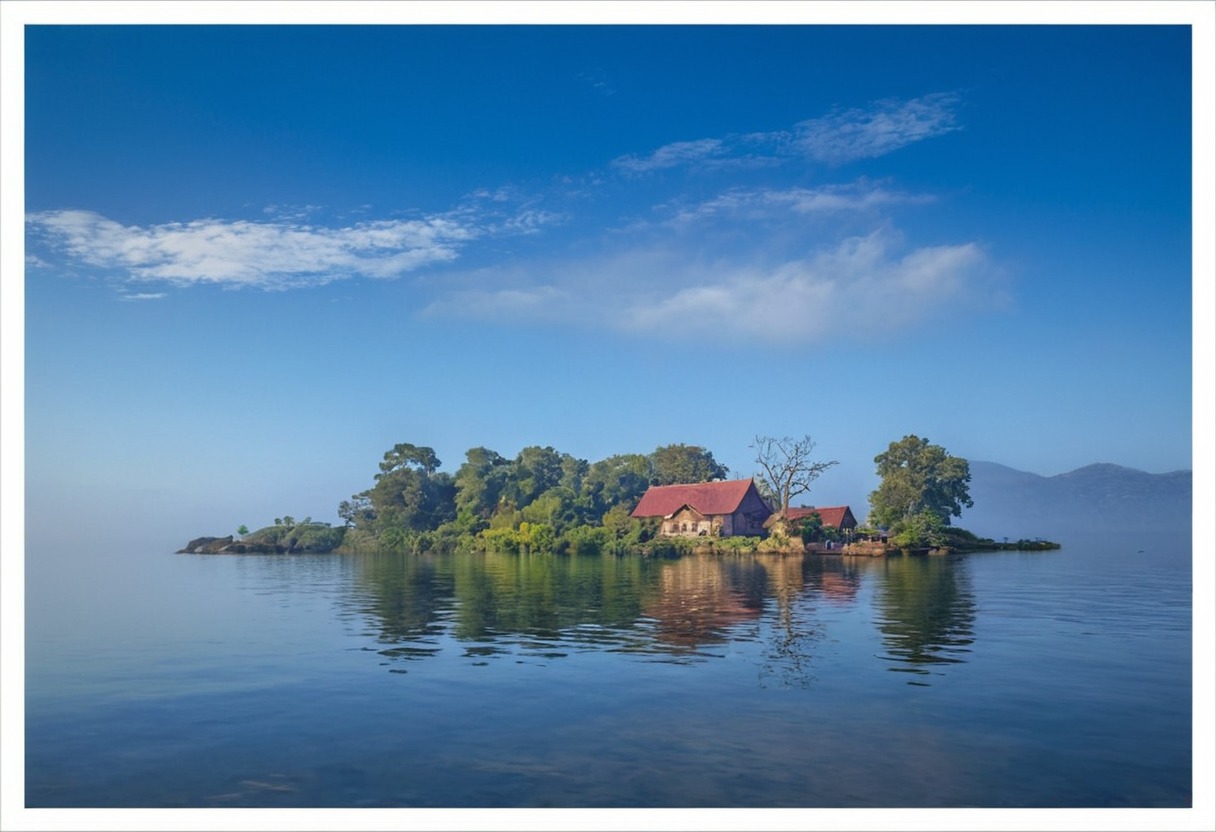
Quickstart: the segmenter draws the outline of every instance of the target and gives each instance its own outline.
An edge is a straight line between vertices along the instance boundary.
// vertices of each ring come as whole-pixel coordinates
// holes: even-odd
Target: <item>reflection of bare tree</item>
[[[965,559],[944,557],[914,557],[888,558],[882,573],[878,602],[881,615],[879,627],[889,654],[898,663],[890,670],[926,674],[929,666],[964,662],[974,638],[975,602],[968,578]]]
[[[706,556],[691,556],[663,564],[656,593],[644,606],[643,614],[656,622],[656,637],[663,642],[684,648],[695,648],[701,645],[721,643],[727,640],[727,629],[733,625],[758,618],[763,611],[766,576],[764,568],[755,562]]]
[[[766,556],[763,563],[769,577],[769,588],[776,604],[776,614],[760,675],[763,685],[775,679],[784,687],[808,687],[813,681],[811,662],[813,648],[818,639],[818,633],[811,621],[805,598],[805,592],[812,570],[810,557]]]

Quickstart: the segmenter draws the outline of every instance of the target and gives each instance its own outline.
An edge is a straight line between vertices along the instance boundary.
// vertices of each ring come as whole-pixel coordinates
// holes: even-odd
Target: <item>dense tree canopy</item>
[[[714,459],[712,452],[700,447],[681,444],[673,444],[657,448],[650,456],[651,464],[651,484],[658,485],[705,482],[727,478],[728,470]]]
[[[683,444],[663,445],[650,454],[622,454],[591,463],[546,446],[526,446],[511,460],[484,446],[470,449],[454,476],[439,471],[440,461],[432,448],[401,442],[385,453],[372,487],[339,504],[339,515],[351,531],[352,545],[395,548],[406,547],[470,545],[514,549],[538,549],[566,546],[579,551],[599,551],[616,541],[641,540],[653,533],[652,522],[633,519],[629,514],[649,485],[695,482],[725,478],[727,471],[706,448]]]
[[[464,531],[477,532],[484,528],[499,506],[507,482],[511,474],[509,461],[496,452],[483,447],[477,447],[466,451],[466,460],[455,474],[457,520]]]
[[[887,450],[875,457],[876,472],[881,479],[880,487],[870,495],[870,521],[880,526],[895,528],[922,514],[930,515],[942,526],[949,525],[951,517],[960,516],[963,508],[974,505],[969,494],[970,472],[967,460],[949,455],[943,448],[913,434],[890,444]]]
[[[583,478],[580,490],[580,505],[588,517],[598,518],[614,506],[637,502],[650,485],[651,467],[649,458],[642,454],[625,454],[611,456],[590,465],[587,473]]]

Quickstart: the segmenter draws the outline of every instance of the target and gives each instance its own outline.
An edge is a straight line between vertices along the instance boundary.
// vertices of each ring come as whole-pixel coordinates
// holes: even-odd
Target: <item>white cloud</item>
[[[576,77],[601,93],[606,96],[610,96],[614,95],[616,91],[611,84],[609,78],[603,70],[596,69],[595,71],[579,73]]]
[[[80,263],[100,269],[117,271],[135,281],[162,281],[182,285],[203,283],[237,287],[283,288],[319,284],[360,275],[380,279],[395,278],[428,265],[453,261],[469,242],[483,235],[533,233],[557,217],[553,214],[533,209],[491,224],[467,212],[414,219],[370,221],[333,229],[280,219],[262,222],[207,219],[142,227],[123,225],[93,212],[66,210],[35,213],[26,217],[32,234]]]
[[[430,304],[422,313],[429,316],[470,318],[480,320],[511,322],[526,319],[533,322],[561,320],[569,304],[570,294],[550,284],[526,287],[483,290],[477,289],[452,292]]]
[[[863,180],[856,183],[839,185],[827,185],[816,188],[763,189],[735,189],[693,206],[677,207],[670,222],[676,226],[715,219],[740,220],[788,219],[791,215],[806,216],[831,216],[877,210],[884,207],[901,204],[923,204],[934,201],[932,196],[912,194],[896,191]]]
[[[628,155],[617,158],[612,162],[612,166],[629,173],[637,174],[705,161],[721,155],[726,151],[723,141],[718,139],[703,139],[694,141],[675,142],[661,147],[648,156],[640,157]]]
[[[865,236],[846,239],[834,247],[770,267],[730,263],[685,287],[635,300],[626,308],[622,322],[631,331],[683,336],[700,336],[782,342],[809,342],[835,337],[863,336],[870,331],[898,331],[922,322],[955,303],[990,299],[985,279],[990,268],[982,249],[974,243],[903,250],[899,235],[882,229]]]
[[[284,205],[272,204],[263,208],[263,214],[274,218],[279,221],[302,221],[322,210],[322,205]]]
[[[119,299],[123,301],[145,301],[165,299],[168,293],[160,292],[158,293],[138,293],[121,295]]]
[[[938,136],[959,129],[954,114],[959,99],[954,94],[933,94],[906,101],[886,100],[875,103],[865,109],[851,109],[833,113],[822,118],[805,121],[796,125],[792,147],[816,160],[832,164],[839,164],[859,159],[878,157],[918,141]]]
[[[670,240],[571,262],[538,264],[504,270],[489,269],[462,275],[466,287],[440,297],[428,309],[428,314],[524,324],[571,322],[663,339],[685,337],[776,343],[808,343],[833,338],[865,339],[925,324],[944,310],[971,304],[992,306],[1001,301],[988,258],[977,243],[910,248],[897,232],[884,228],[772,263],[762,247],[733,256],[712,258]]]
[[[683,165],[719,168],[728,167],[756,167],[776,164],[791,158],[807,158],[833,165],[860,159],[881,156],[918,141],[942,135],[958,129],[955,113],[959,100],[956,94],[938,93],[908,100],[887,99],[875,102],[866,107],[833,112],[826,116],[797,123],[791,130],[756,132],[668,144],[645,156],[625,155],[614,160],[612,166],[629,174],[640,174]]]

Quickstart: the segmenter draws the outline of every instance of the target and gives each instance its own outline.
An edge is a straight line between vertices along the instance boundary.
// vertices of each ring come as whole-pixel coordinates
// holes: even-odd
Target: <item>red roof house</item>
[[[741,480],[659,486],[652,486],[643,496],[631,516],[638,518],[651,517],[663,518],[659,534],[671,536],[704,536],[763,535],[764,521],[773,513],[759,493],[752,479]]]
[[[818,513],[821,519],[824,528],[833,527],[842,531],[846,529],[854,528],[858,525],[849,506],[838,506],[836,507],[790,507],[787,513],[787,519],[791,522],[795,522],[809,516],[814,513]]]

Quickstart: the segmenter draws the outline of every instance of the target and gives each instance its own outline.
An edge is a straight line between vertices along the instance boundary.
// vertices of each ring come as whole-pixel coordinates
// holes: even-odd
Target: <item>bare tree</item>
[[[792,497],[808,492],[813,482],[822,472],[839,463],[835,461],[813,461],[810,456],[817,444],[807,435],[798,441],[788,436],[779,438],[758,435],[750,447],[757,451],[756,463],[762,469],[757,475],[763,486],[779,503],[777,510],[783,517],[787,515]]]

